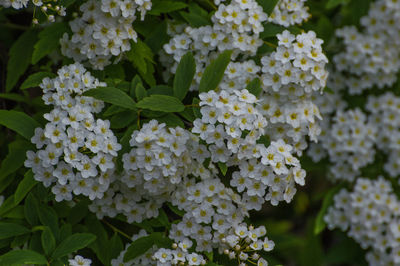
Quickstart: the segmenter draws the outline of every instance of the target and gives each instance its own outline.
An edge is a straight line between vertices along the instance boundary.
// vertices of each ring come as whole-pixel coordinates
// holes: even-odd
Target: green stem
[[[118,233],[130,240],[131,240],[131,237],[117,228],[111,224],[104,220],[100,220],[104,223],[110,227],[113,231]]]

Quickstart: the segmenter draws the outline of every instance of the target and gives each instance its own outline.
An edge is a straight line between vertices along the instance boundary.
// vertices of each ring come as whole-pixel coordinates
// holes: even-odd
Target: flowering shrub
[[[400,265],[398,241],[398,176],[400,172],[399,109],[399,35],[400,3],[396,0],[331,0],[324,2],[313,0],[101,0],[19,1],[0,0],[1,52],[6,71],[2,77],[0,121],[0,142],[5,148],[0,153],[0,265],[46,264],[55,265],[321,265],[353,263],[360,265]],[[26,14],[32,15],[32,21],[26,22]]]

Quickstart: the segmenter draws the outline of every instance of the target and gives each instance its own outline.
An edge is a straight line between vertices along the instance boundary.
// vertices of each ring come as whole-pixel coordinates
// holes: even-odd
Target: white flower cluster
[[[235,259],[240,263],[237,265],[241,266],[250,265],[246,262],[248,262],[252,265],[267,266],[268,262],[262,258],[258,252],[263,251],[269,252],[275,247],[275,243],[266,237],[265,238],[266,230],[264,226],[261,226],[255,229],[254,226],[248,226],[245,224],[241,224],[233,227],[230,234],[226,236],[223,240],[224,243],[228,244],[228,248],[224,250],[224,254],[228,255],[230,259]],[[264,237],[263,239],[260,238]]]
[[[36,7],[40,7],[40,10],[46,15],[49,22],[54,22],[56,17],[52,14],[47,14],[50,10],[52,13],[56,13],[61,16],[65,16],[66,14],[66,8],[57,4],[57,0],[44,1],[43,3],[43,0],[0,0],[0,6],[7,8],[11,7],[15,9],[18,9],[27,8],[30,3],[34,6]],[[38,23],[38,21],[35,17],[33,20],[34,23]]]
[[[196,181],[192,179],[188,179],[180,185],[172,195],[172,204],[185,211],[181,221],[173,225],[169,233],[169,237],[178,243],[189,240],[193,240],[197,243],[195,251],[200,252],[206,251],[211,252],[213,248],[219,248],[219,253],[223,251],[223,245],[222,240],[233,226],[243,222],[244,217],[248,215],[240,196],[231,189],[225,186],[216,175],[212,177],[202,177],[201,181]]]
[[[190,174],[200,173],[200,171],[206,171],[201,163],[210,155],[205,146],[198,143],[197,138],[189,132],[179,127],[173,128],[167,128],[164,123],[160,124],[154,119],[148,123],[144,124],[140,131],[136,130],[133,133],[129,144],[133,147],[130,152],[123,155],[123,161],[124,171],[118,181],[107,192],[107,196],[102,199],[93,202],[90,207],[100,218],[104,215],[114,217],[117,213],[121,213],[126,216],[129,223],[136,222],[140,222],[144,219],[156,217],[159,215],[159,210],[164,202],[171,200],[170,195],[177,187],[181,185],[183,179]]]
[[[282,139],[272,141],[268,148],[263,144],[257,143],[264,134],[268,122],[256,105],[258,101],[255,96],[245,90],[229,92],[224,90],[219,93],[212,91],[200,94],[202,119],[195,119],[192,132],[200,134],[200,138],[206,142],[211,153],[211,161],[215,163],[225,163],[229,166],[238,166],[240,170],[233,173],[230,184],[240,192],[246,190],[243,196],[246,203],[244,207],[248,210],[260,210],[265,200],[270,201],[274,205],[283,200],[290,202],[296,191],[294,184],[304,185],[305,172],[301,169],[298,159],[293,156],[294,149]],[[265,195],[267,188],[270,192]]]
[[[182,56],[189,51],[193,52],[196,63],[196,70],[195,81],[190,90],[196,90],[205,67],[217,53],[226,50],[234,50],[234,57],[240,53],[247,55],[255,55],[257,50],[263,43],[258,34],[264,30],[262,24],[267,18],[267,14],[263,12],[262,7],[254,0],[240,1],[242,0],[233,0],[228,5],[220,4],[218,9],[212,17],[213,26],[205,26],[197,28],[186,27],[183,33],[173,35],[169,43],[164,45],[164,50],[166,54],[162,53],[160,60],[164,61],[164,65],[168,67],[168,71],[175,73],[178,64]],[[172,58],[167,56],[172,54]]]
[[[110,122],[95,118],[94,114],[100,112],[104,103],[91,97],[82,96],[82,93],[90,89],[107,85],[96,80],[80,63],[65,66],[58,70],[58,75],[55,79],[45,78],[40,85],[44,92],[43,99],[46,105],[54,105],[54,109],[43,116],[49,121],[44,128],[37,128],[31,142],[37,145],[38,152],[28,151],[25,166],[31,168],[37,181],[42,182],[44,186],[48,187],[55,183],[51,190],[56,196],[56,201],[71,200],[73,196],[83,194],[91,199],[102,198],[104,193],[108,189],[114,169],[114,160],[121,145],[117,143],[117,139],[109,128]]]
[[[126,244],[125,249],[121,252],[117,258],[111,260],[111,265],[114,266],[132,266],[136,265],[138,266],[147,265],[151,266],[156,265],[152,259],[153,254],[158,250],[157,246],[155,245],[154,245],[142,255],[141,255],[134,259],[124,263],[123,258],[128,248],[132,245],[130,243]],[[132,236],[131,240],[134,241],[142,237],[144,237],[148,235],[146,231],[142,229],[136,234]]]
[[[329,208],[327,214],[324,219],[327,224],[329,229],[339,228],[344,231],[348,230],[347,234],[358,242],[363,249],[372,248],[365,256],[370,266],[400,265],[400,202],[392,190],[391,183],[381,177],[376,180],[371,180],[364,178],[358,178],[353,191],[351,192],[343,188],[334,198],[334,205]]]
[[[398,1],[386,0],[380,0],[371,3],[368,15],[361,19],[361,25],[365,28],[361,31],[358,31],[355,26],[347,26],[336,31],[336,35],[343,38],[345,51],[336,54],[333,58],[336,70],[336,72],[331,73],[336,77],[338,75],[342,82],[329,84],[331,88],[340,89],[349,88],[349,94],[361,94],[363,90],[376,86],[380,88],[394,84],[397,78],[397,74],[400,69],[400,52],[398,48],[400,44],[400,27],[397,22],[400,18],[400,6]]]
[[[79,255],[76,255],[73,259],[69,259],[68,262],[69,262],[69,266],[90,266],[92,262],[90,259],[87,259]]]
[[[139,222],[145,219],[157,217],[163,204],[169,202],[185,212],[180,222],[173,224],[168,236],[175,241],[181,249],[169,250],[162,250],[154,254],[155,258],[161,263],[177,259],[184,260],[191,265],[199,265],[203,259],[200,254],[187,252],[181,245],[191,245],[195,240],[196,244],[195,252],[210,252],[215,248],[219,248],[222,253],[226,244],[221,240],[229,234],[232,226],[239,225],[248,214],[247,210],[261,208],[266,187],[260,181],[249,189],[250,193],[255,190],[257,194],[242,197],[231,189],[223,184],[217,176],[218,172],[213,163],[227,162],[229,166],[228,160],[235,160],[239,163],[224,142],[226,133],[221,123],[215,131],[211,131],[212,125],[203,124],[210,129],[208,139],[214,139],[219,143],[207,141],[203,145],[199,138],[192,133],[179,127],[169,128],[155,120],[151,120],[140,129],[133,132],[130,144],[133,148],[130,152],[123,155],[124,171],[121,178],[114,182],[105,193],[103,198],[94,200],[89,207],[100,218],[107,216],[114,217],[119,213],[126,215],[128,223]],[[254,101],[255,97],[243,90],[241,96],[248,101]],[[305,172],[299,168],[295,168],[301,173],[294,179],[304,182]],[[238,104],[246,112],[254,106],[243,102]],[[292,170],[290,174],[279,176],[285,178],[285,182],[293,183]],[[271,147],[270,150],[284,163],[284,157]],[[246,156],[254,156],[254,149],[242,150]],[[298,162],[291,156],[287,155],[290,151],[285,150],[286,157],[298,166]],[[225,158],[219,151],[224,146],[224,153],[229,152],[229,156]],[[253,147],[259,146],[266,149],[263,144],[257,144],[253,136]],[[282,146],[287,149],[286,145],[282,142],[277,144],[276,149]],[[243,142],[240,131],[237,140]],[[272,173],[265,177],[267,181],[273,176]],[[253,117],[262,120],[262,116],[258,114]],[[253,133],[248,133],[247,141]],[[250,172],[251,164],[246,164]],[[207,158],[211,158],[210,162],[206,162]],[[228,100],[234,100],[232,95]],[[261,199],[256,195],[261,194]],[[246,119],[252,119],[251,115]],[[261,173],[261,169],[255,170]],[[235,123],[239,121],[236,117]],[[281,189],[280,185],[275,185]],[[163,257],[164,252],[167,256]]]
[[[206,261],[203,256],[198,254],[194,252],[189,252],[188,249],[194,244],[188,239],[186,239],[178,244],[174,243],[173,248],[175,249],[169,249],[161,248],[154,253],[153,259],[157,261],[157,265],[166,265],[164,266],[173,265],[205,265]]]
[[[369,96],[366,107],[369,112],[371,112],[370,119],[379,130],[379,134],[377,134],[376,144],[378,148],[387,155],[387,161],[385,162],[384,169],[391,177],[398,177],[400,174],[400,98],[392,93],[388,92],[380,96]]]
[[[60,40],[62,54],[78,62],[89,60],[90,64],[96,69],[103,69],[106,65],[110,64],[110,59],[114,56],[122,56],[123,52],[130,50],[131,46],[130,41],[137,41],[137,34],[133,28],[132,23],[136,18],[137,11],[140,11],[143,20],[146,11],[150,9],[152,4],[150,0],[128,0],[124,1],[118,0],[101,0],[101,4],[94,0],[90,0],[82,5],[79,10],[83,12],[82,16],[77,18],[70,22],[71,29],[73,33],[71,39],[66,32]]]
[[[268,18],[268,22],[270,22],[281,25],[287,27],[291,25],[297,24],[301,24],[302,22],[307,20],[311,16],[308,12],[308,7],[304,6],[305,0],[279,0],[277,4],[272,12]]]
[[[330,162],[334,164],[330,166],[329,171],[332,175],[334,179],[342,179],[350,181],[354,180],[356,176],[360,175],[360,169],[370,163],[374,161],[375,151],[374,146],[376,139],[378,129],[376,124],[368,120],[367,115],[363,113],[360,109],[348,110],[349,111],[338,110],[330,123],[325,125],[324,132],[319,139],[324,150],[328,153]],[[319,161],[322,156],[314,153],[317,149],[308,151],[314,161]]]

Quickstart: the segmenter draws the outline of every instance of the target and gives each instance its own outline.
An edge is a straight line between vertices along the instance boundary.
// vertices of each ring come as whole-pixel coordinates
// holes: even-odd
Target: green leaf
[[[257,97],[259,96],[262,90],[261,86],[261,82],[260,82],[259,78],[254,78],[246,87],[246,89],[251,93]]]
[[[104,68],[105,73],[107,78],[110,78],[124,80],[125,78],[125,72],[123,66],[120,64],[111,64]]]
[[[146,74],[147,70],[148,70],[147,65],[148,64],[154,63],[153,60],[153,54],[151,49],[142,41],[138,40],[137,42],[131,42],[131,50],[126,53],[126,54],[128,58],[138,70],[144,74]]]
[[[3,239],[16,236],[25,234],[30,233],[30,230],[27,228],[21,225],[12,223],[0,222],[0,239]]]
[[[63,240],[56,248],[52,254],[51,257],[52,259],[56,259],[67,255],[71,253],[86,247],[96,239],[96,235],[87,233],[76,233]]]
[[[167,20],[162,20],[156,27],[152,29],[151,33],[146,37],[145,42],[152,50],[154,54],[158,53],[161,49],[165,43],[167,43],[170,37],[167,33]]]
[[[152,15],[159,15],[163,13],[167,13],[185,8],[187,7],[187,4],[183,3],[184,2],[170,1],[165,0],[161,1],[154,1],[151,9],[148,13]]]
[[[37,225],[39,222],[39,218],[37,212],[37,207],[38,203],[36,198],[35,197],[32,192],[30,193],[29,193],[24,202],[24,215],[26,219],[31,226]]]
[[[133,110],[136,110],[135,105],[135,103],[131,97],[124,92],[116,88],[112,87],[99,87],[85,92],[83,95],[86,96],[90,96],[103,101],[109,103],[122,107]]]
[[[38,42],[34,46],[34,50],[32,56],[32,64],[36,64],[42,58],[50,53],[54,50],[60,45],[59,40],[64,33],[68,31],[68,27],[66,22],[60,22],[58,23],[52,23],[47,27],[42,30],[39,34],[39,38]]]
[[[88,211],[88,207],[86,202],[82,201],[81,201],[75,205],[71,210],[68,216],[67,215],[67,220],[68,224],[74,225],[78,223],[87,215]]]
[[[7,66],[6,92],[9,92],[16,84],[21,76],[27,69],[30,64],[33,51],[33,46],[32,44],[36,42],[37,38],[36,31],[28,30],[21,35],[14,43],[9,52],[10,57]]]
[[[49,227],[46,227],[43,231],[41,235],[41,241],[43,249],[44,250],[46,255],[49,255],[54,250],[56,243],[55,237]]]
[[[167,203],[167,204],[171,211],[172,211],[179,216],[184,216],[185,212],[184,210],[181,210],[177,207],[171,204],[172,203]]]
[[[171,87],[164,85],[159,85],[152,87],[147,91],[148,95],[154,95],[152,94],[159,95],[166,95],[173,96],[173,89]]]
[[[178,127],[184,128],[184,124],[181,118],[180,118],[174,114],[170,113],[166,115],[158,118],[157,119],[160,123],[164,123],[168,126],[171,127],[175,127],[180,126]]]
[[[25,138],[30,141],[31,137],[35,134],[34,133],[35,128],[40,127],[40,124],[37,122],[32,118],[26,114],[25,113],[11,110],[0,110],[0,125],[2,125],[16,132]]]
[[[139,101],[148,96],[147,93],[147,92],[143,85],[139,83],[139,84],[136,85],[135,92],[136,97],[137,101]]]
[[[271,38],[269,37],[274,37],[279,33],[280,33],[287,28],[284,27],[279,25],[277,25],[270,23],[265,23],[267,24],[263,24],[264,30],[264,31],[260,33],[260,38],[262,39]]]
[[[16,101],[17,102],[21,102],[30,103],[30,100],[22,95],[15,93],[0,93],[0,98],[8,100]]]
[[[159,217],[158,215],[157,219],[161,224],[162,225],[167,228],[170,229],[171,224],[170,223],[167,215],[163,209],[160,209],[159,212]]]
[[[195,28],[210,25],[211,23],[211,21],[206,17],[193,13],[183,12],[178,13],[187,21],[190,25],[191,26]]]
[[[218,166],[224,176],[226,175],[228,169],[226,164],[221,162],[218,162]]]
[[[52,231],[55,237],[57,238],[59,232],[58,221],[58,217],[56,213],[53,209],[48,206],[44,205],[39,205],[41,206],[37,206],[38,210],[38,213],[40,221],[43,225],[48,226]]]
[[[19,168],[23,166],[26,157],[26,153],[29,148],[30,150],[31,144],[23,140],[17,140],[13,142],[11,142],[8,146],[8,153],[1,163],[0,168],[0,180],[1,180],[11,174],[18,170]]]
[[[151,233],[150,235],[139,238],[131,243],[131,244],[128,248],[123,258],[123,262],[127,262],[138,257],[138,256],[142,255],[154,245],[156,245],[159,247],[170,247],[172,243],[172,241],[164,236],[163,234],[159,232],[154,232],[156,233]]]
[[[137,113],[131,110],[124,110],[126,111],[117,114],[111,117],[110,122],[111,125],[109,126],[113,129],[118,129],[126,127],[134,121],[137,120]]]
[[[216,88],[221,81],[224,75],[225,70],[229,63],[231,59],[232,50],[227,50],[223,52],[220,55],[208,65],[204,71],[202,78],[200,81],[199,87],[199,91],[200,93],[205,92],[207,92]]]
[[[14,199],[15,204],[19,204],[25,197],[28,193],[38,182],[33,178],[33,174],[32,170],[29,170],[29,171],[25,173],[24,178],[19,184],[15,192]]]
[[[34,251],[30,250],[13,250],[1,256],[0,257],[0,266],[10,266],[14,265],[33,264],[47,264],[47,261],[45,257],[38,253]]]
[[[47,77],[53,78],[57,76],[53,73],[49,72],[39,72],[31,75],[23,82],[20,88],[20,89],[24,90],[25,89],[39,86],[43,79]]]
[[[188,92],[193,80],[193,78],[196,72],[196,67],[194,58],[191,52],[187,52],[181,59],[177,68],[173,83],[173,87],[174,95],[177,99],[183,100]]]
[[[155,244],[151,234],[148,236],[141,237],[131,243],[126,252],[124,255],[123,260],[125,262],[127,262],[136,258],[142,255],[148,250]]]
[[[136,87],[138,84],[142,84],[143,86],[142,81],[139,75],[135,75],[132,80],[130,86],[130,88],[129,93],[132,98],[136,97],[135,96],[135,93]]]
[[[264,12],[269,15],[270,15],[279,1],[280,0],[256,0],[261,7],[262,7]]]
[[[185,110],[179,113],[179,115],[180,115],[187,120],[191,122],[193,122],[194,121],[196,117],[195,117],[193,112],[193,108],[197,108],[195,107],[185,107]]]
[[[139,108],[146,109],[154,111],[171,112],[179,112],[183,111],[185,107],[184,106],[180,100],[174,97],[169,96],[165,95],[150,95],[150,96],[143,99],[137,103],[137,107]]]
[[[325,229],[326,225],[325,220],[324,222],[324,217],[329,207],[332,205],[335,194],[344,186],[343,184],[339,184],[329,190],[325,195],[322,204],[322,206],[317,215],[314,227],[314,234],[317,235],[323,231]]]
[[[120,252],[124,249],[124,246],[122,241],[118,233],[114,233],[114,234],[109,241],[107,250],[108,256],[108,261],[119,256]]]
[[[0,207],[0,217],[11,210],[16,207],[16,204],[14,202],[14,195],[12,195],[6,199]]]

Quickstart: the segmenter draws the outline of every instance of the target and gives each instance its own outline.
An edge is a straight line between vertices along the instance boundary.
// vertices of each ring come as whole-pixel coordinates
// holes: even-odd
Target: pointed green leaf
[[[172,241],[163,235],[163,233],[158,232],[154,232],[147,236],[142,237],[132,242],[130,246],[128,248],[123,258],[123,261],[126,262],[136,258],[141,255],[142,255],[154,245],[156,245],[159,247],[171,247]]]
[[[191,52],[187,52],[181,59],[177,68],[173,83],[173,86],[174,96],[181,100],[183,100],[188,92],[193,80],[193,78],[196,72],[196,67],[194,58]]]
[[[25,138],[30,141],[31,137],[35,134],[34,133],[35,128],[40,127],[40,124],[37,122],[32,118],[26,114],[25,113],[11,110],[0,110],[0,125],[2,125],[16,132]]]
[[[172,127],[176,127],[178,126],[183,128],[184,126],[184,124],[181,118],[172,113],[170,113],[164,116],[156,118],[160,123],[164,123],[168,126]]]
[[[68,31],[68,27],[66,22],[61,22],[57,23],[52,23],[47,27],[42,30],[39,34],[39,40],[34,46],[34,50],[32,56],[32,64],[36,64],[42,58],[50,53],[58,47],[60,46],[59,41],[63,34]]]
[[[334,196],[344,185],[343,184],[339,184],[329,190],[324,197],[321,208],[318,213],[315,223],[314,228],[314,234],[316,235],[320,233],[325,229],[326,225],[325,220],[324,222],[324,217],[330,205],[331,206],[332,205]]]
[[[6,92],[9,92],[16,84],[21,76],[27,69],[30,64],[33,51],[33,45],[36,41],[37,37],[36,31],[28,30],[21,35],[14,43],[9,52],[10,56],[7,67]]]
[[[30,250],[13,250],[1,256],[0,257],[0,266],[12,266],[16,265],[33,264],[47,264],[47,262],[46,258],[42,255],[34,251]]]
[[[30,230],[27,228],[21,225],[12,223],[0,222],[0,239],[3,239],[16,236],[25,234],[30,233]]]
[[[199,85],[199,91],[200,93],[205,92],[207,92],[216,88],[221,81],[224,75],[225,70],[230,62],[231,58],[232,51],[231,50],[227,50],[223,52],[214,60],[206,67]]]
[[[14,198],[15,204],[17,204],[23,200],[28,193],[38,182],[33,178],[33,174],[32,170],[29,170],[29,171],[25,173],[24,178],[19,184],[15,192]]]
[[[39,86],[39,85],[45,77],[48,77],[53,78],[57,76],[53,73],[49,72],[39,72],[31,75],[23,82],[20,88],[21,90],[25,89]]]
[[[86,247],[96,239],[96,235],[92,234],[84,233],[76,233],[63,240],[56,248],[51,256],[52,259],[56,259],[67,255],[71,253]]]
[[[140,84],[140,83],[136,85],[135,92],[136,97],[137,101],[139,101],[146,97],[147,97],[147,92],[145,88],[144,88],[142,84]]]
[[[261,82],[260,82],[259,78],[254,78],[246,87],[246,89],[251,93],[257,97],[259,96],[262,90],[261,86]]]
[[[151,96],[145,98],[138,102],[136,106],[139,108],[151,110],[155,111],[170,112],[179,112],[183,111],[185,107],[184,106],[180,100],[174,97],[169,96],[165,95],[149,95]]]
[[[8,146],[8,153],[1,163],[0,168],[0,180],[11,174],[18,170],[21,166],[23,166],[26,156],[26,152],[30,149],[31,145],[29,142],[22,140],[17,140],[13,142],[11,142]]]
[[[131,97],[124,92],[116,88],[112,87],[99,87],[85,92],[83,95],[88,96],[90,96],[99,100],[116,105],[122,107],[133,110],[136,110],[135,105],[135,103]]]
[[[269,15],[270,15],[279,1],[280,0],[256,0],[261,7],[262,7],[264,12]]]
[[[188,5],[182,2],[172,1],[164,0],[162,1],[155,1],[151,9],[148,13],[152,15],[159,15],[162,13],[167,13],[185,8]]]
[[[151,49],[142,41],[139,40],[136,42],[131,41],[131,49],[125,54],[128,58],[139,71],[143,74],[147,74],[148,69],[147,64],[151,64],[154,63],[153,60],[153,54]]]
[[[46,255],[48,255],[54,250],[56,243],[55,237],[49,227],[46,227],[43,231],[41,235],[41,239],[43,250],[44,250]]]

